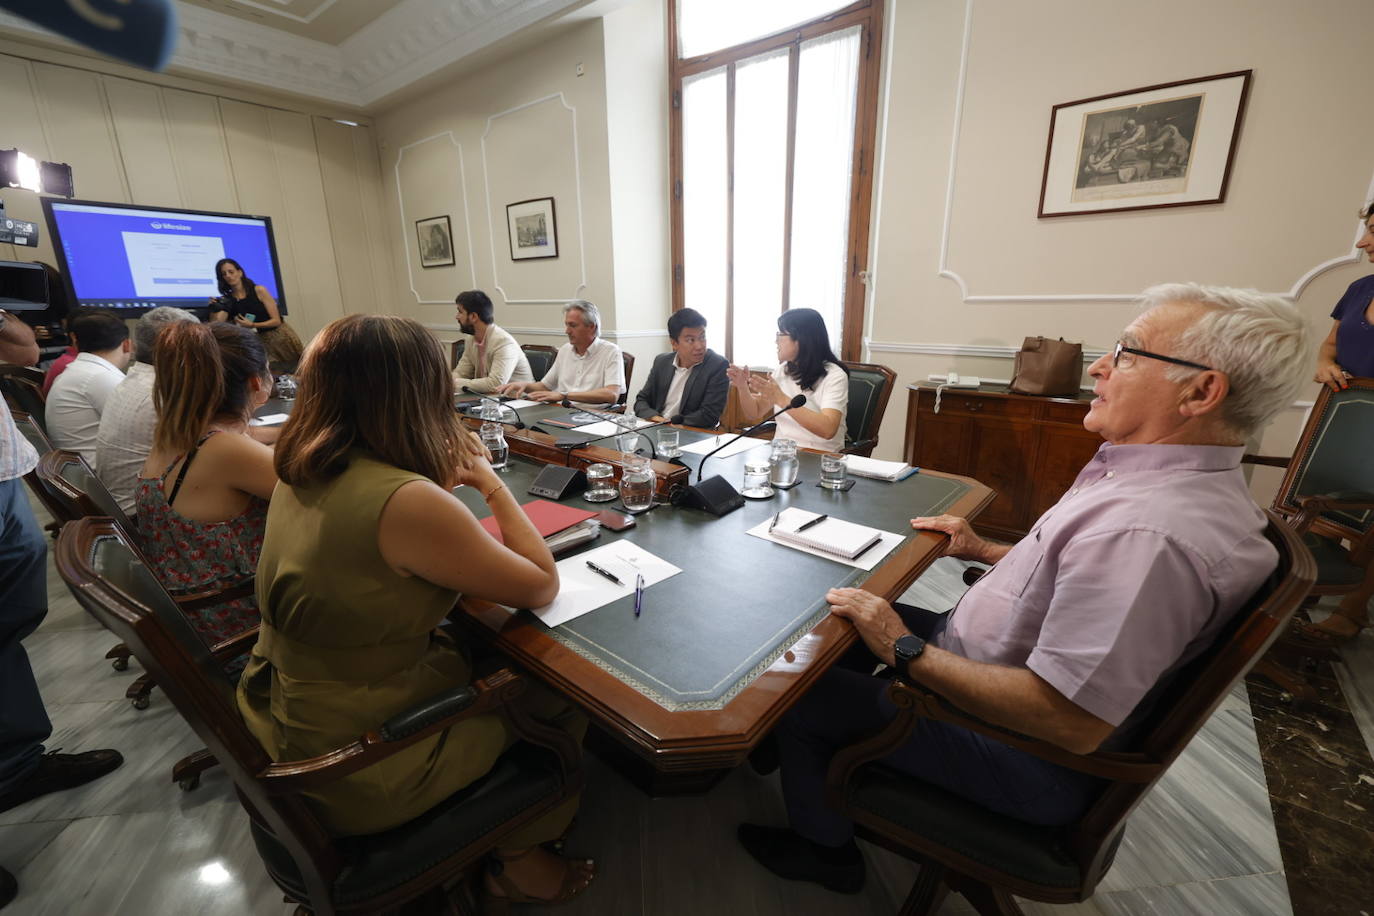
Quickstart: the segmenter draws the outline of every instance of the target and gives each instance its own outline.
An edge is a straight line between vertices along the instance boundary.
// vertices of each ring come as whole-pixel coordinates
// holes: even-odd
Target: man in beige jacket
[[[455,390],[461,392],[466,387],[476,392],[489,393],[510,382],[530,382],[533,377],[527,358],[517,342],[508,332],[493,323],[494,307],[488,295],[478,289],[459,293],[455,300],[457,308],[456,317],[463,333],[469,337],[453,373]]]

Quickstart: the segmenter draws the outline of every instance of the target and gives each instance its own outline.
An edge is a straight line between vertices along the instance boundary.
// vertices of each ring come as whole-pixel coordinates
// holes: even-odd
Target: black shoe
[[[57,749],[44,754],[40,759],[38,766],[24,780],[0,796],[0,813],[23,803],[51,792],[72,788],[87,783],[112,771],[122,765],[123,757],[118,751],[110,749],[94,750],[79,754],[60,754]]]
[[[813,881],[832,891],[850,894],[861,892],[865,881],[865,867],[862,855],[852,839],[844,846],[834,849],[816,844],[787,828],[776,828],[744,823],[737,828],[738,840],[758,862],[783,879]]]
[[[8,904],[14,900],[17,895],[18,889],[18,885],[14,876],[4,868],[0,866],[0,909],[2,909]]]
[[[747,758],[752,770],[759,776],[767,776],[776,771],[780,765],[780,752],[776,736],[770,732],[756,745]]]

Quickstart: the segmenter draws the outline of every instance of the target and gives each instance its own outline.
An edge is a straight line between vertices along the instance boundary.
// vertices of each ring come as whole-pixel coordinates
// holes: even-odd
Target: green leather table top
[[[682,569],[681,573],[646,590],[642,615],[636,620],[631,596],[611,603],[552,630],[525,611],[520,612],[531,624],[669,710],[720,709],[828,613],[823,597],[829,588],[855,584],[869,574],[854,567],[804,553],[748,535],[750,529],[787,506],[796,506],[910,536],[909,518],[941,513],[969,489],[960,481],[917,474],[898,484],[860,478],[847,493],[819,489],[819,455],[801,452],[801,484],[766,501],[747,501],[742,508],[719,519],[697,510],[661,505],[638,517],[638,525],[621,534],[605,531],[582,551],[623,536]],[[522,503],[534,499],[525,492],[540,466],[514,457],[505,476]],[[739,489],[745,455],[709,459],[706,475],[719,474]],[[460,487],[457,495],[480,517],[490,514],[478,495]],[[575,496],[565,503],[588,508],[619,508],[618,502],[596,505]],[[682,430],[683,445],[705,434]],[[700,458],[684,454],[682,461],[695,470]],[[555,410],[541,407],[529,411],[552,416]]]

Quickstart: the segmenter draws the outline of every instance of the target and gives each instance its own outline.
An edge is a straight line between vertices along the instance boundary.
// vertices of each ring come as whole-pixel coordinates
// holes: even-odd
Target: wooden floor
[[[261,866],[250,841],[246,821],[222,772],[211,771],[197,791],[184,794],[169,782],[172,763],[199,744],[159,693],[145,712],[132,709],[122,693],[138,669],[117,674],[101,656],[115,641],[81,612],[60,581],[51,574],[49,618],[27,643],[55,728],[49,747],[72,751],[112,745],[126,754],[125,766],[100,781],[0,813],[0,862],[19,875],[20,895],[4,916],[108,916],[112,914],[285,914],[291,912]],[[559,913],[606,916],[837,916],[895,913],[915,873],[910,863],[866,846],[871,878],[863,893],[851,897],[776,879],[753,862],[733,839],[738,821],[783,822],[777,777],[759,778],[743,767],[701,798],[649,799],[594,757],[588,764],[589,782],[569,851],[598,858],[601,876],[585,896]],[[1091,902],[1075,906],[1024,905],[1030,914],[1168,914],[1172,916],[1280,916],[1291,912],[1247,695],[1241,687],[1230,697],[1134,816],[1114,867]],[[932,608],[949,608],[961,592],[960,563],[941,561],[907,594],[909,602]],[[946,903],[943,914],[972,912],[957,896]]]

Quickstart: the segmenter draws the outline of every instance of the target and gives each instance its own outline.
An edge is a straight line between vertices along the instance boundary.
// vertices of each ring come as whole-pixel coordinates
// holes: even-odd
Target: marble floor
[[[114,640],[83,614],[52,572],[49,617],[27,643],[55,728],[49,748],[117,747],[127,756],[125,766],[100,781],[0,813],[0,862],[18,875],[21,894],[4,916],[106,916],[110,914],[285,914],[290,912],[256,857],[242,812],[222,771],[210,771],[197,791],[184,793],[170,783],[170,765],[199,744],[160,693],[140,713],[122,695],[138,666],[116,673],[102,657]],[[734,842],[734,826],[740,819],[781,822],[779,783],[741,767],[702,798],[646,798],[610,767],[591,757],[584,803],[569,848],[599,858],[600,876],[589,892],[562,912],[635,916],[694,916],[706,913],[798,916],[895,913],[915,874],[911,864],[877,848],[865,846],[872,878],[861,895],[845,896],[775,879],[752,862]],[[1240,684],[1133,817],[1114,866],[1091,901],[1071,906],[1024,905],[1029,914],[1214,916],[1299,913],[1292,906],[1248,693]],[[948,607],[962,591],[962,564],[941,560],[910,592],[907,600],[928,607]],[[973,911],[958,897],[950,897],[941,912],[963,916]]]

